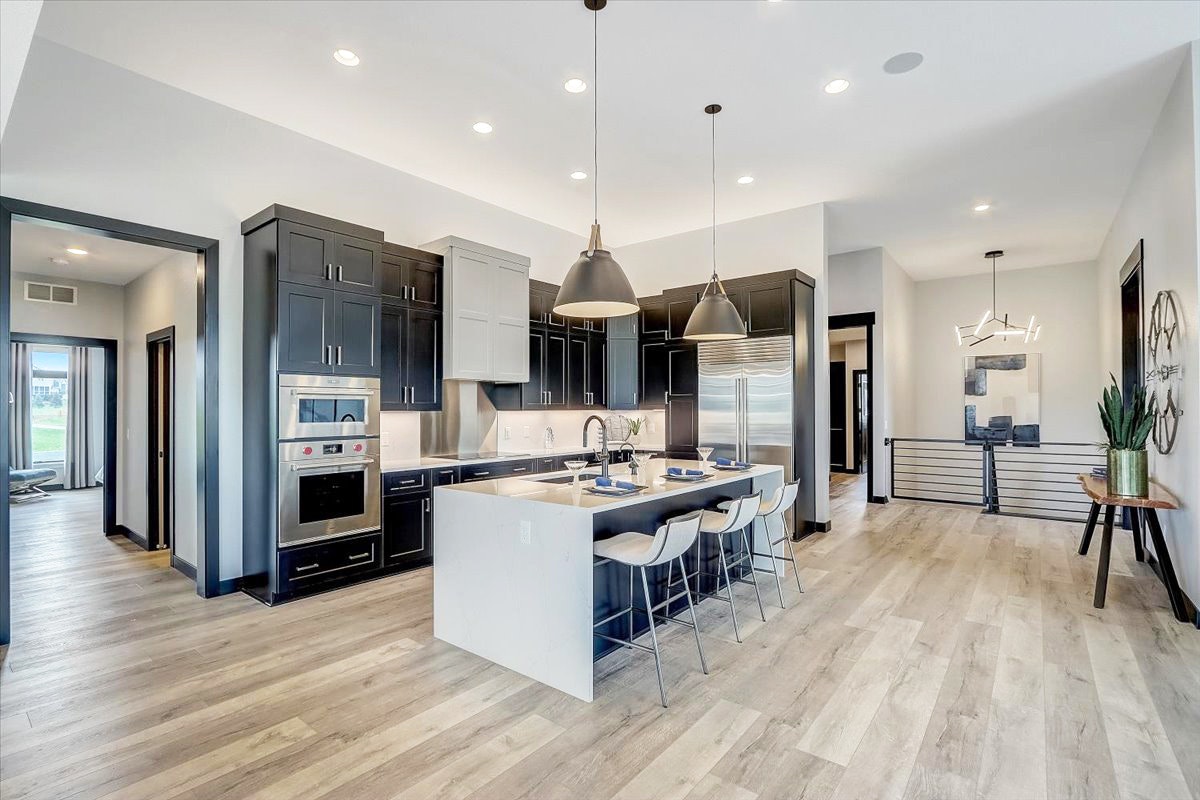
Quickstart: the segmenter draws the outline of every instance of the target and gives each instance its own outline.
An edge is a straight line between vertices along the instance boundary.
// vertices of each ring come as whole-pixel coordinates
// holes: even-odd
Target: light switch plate
[[[511,426],[505,426],[503,430],[503,436],[504,440],[510,440],[511,436]]]

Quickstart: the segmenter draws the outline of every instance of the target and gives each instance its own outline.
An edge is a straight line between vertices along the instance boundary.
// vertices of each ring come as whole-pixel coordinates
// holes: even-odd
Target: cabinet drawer
[[[360,573],[367,573],[382,566],[381,534],[375,533],[362,536],[287,549],[279,551],[279,562],[280,592],[287,592],[303,586],[337,580],[347,580]]]
[[[498,463],[486,463],[460,467],[459,469],[461,482],[468,482],[480,480],[487,480],[505,476],[501,469],[504,464]]]
[[[506,469],[506,474],[510,476],[517,476],[525,474],[529,474],[535,472],[535,467],[533,461],[520,461],[516,462],[508,462],[503,465]]]
[[[428,472],[424,470],[416,470],[401,472],[388,472],[383,474],[383,490],[385,495],[389,495],[417,491],[426,491],[429,487],[429,479]]]
[[[547,457],[540,457],[534,460],[534,470],[538,473],[543,473],[554,472],[562,469],[561,458],[556,456],[551,456]]]
[[[439,486],[452,485],[459,482],[459,469],[456,467],[447,467],[430,470],[431,481],[434,486]]]

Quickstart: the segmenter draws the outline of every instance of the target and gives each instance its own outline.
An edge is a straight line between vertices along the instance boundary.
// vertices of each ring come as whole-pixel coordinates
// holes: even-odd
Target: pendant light
[[[593,13],[594,37],[594,64],[592,89],[594,105],[594,162],[592,175],[594,195],[594,220],[591,229],[588,247],[571,267],[557,295],[553,310],[558,315],[579,318],[603,318],[629,315],[639,310],[636,296],[623,270],[608,251],[603,249],[598,218],[598,12],[605,7],[607,0],[584,0],[585,7]]]
[[[985,257],[991,260],[993,284],[992,305],[981,316],[977,322],[955,327],[955,336],[959,346],[966,345],[972,347],[997,336],[1007,339],[1010,338],[1023,337],[1023,342],[1037,341],[1040,336],[1041,325],[1036,323],[1036,315],[1031,315],[1029,322],[1025,327],[1010,323],[1006,313],[1003,318],[996,315],[996,290],[997,280],[996,259],[1005,255],[1001,249],[986,252]]]
[[[712,104],[703,109],[712,119],[712,185],[713,191],[712,214],[712,242],[713,264],[712,274],[701,298],[691,315],[685,329],[684,338],[689,340],[704,341],[726,340],[747,338],[746,328],[736,308],[729,298],[717,273],[716,238],[715,119],[722,108],[719,104]]]

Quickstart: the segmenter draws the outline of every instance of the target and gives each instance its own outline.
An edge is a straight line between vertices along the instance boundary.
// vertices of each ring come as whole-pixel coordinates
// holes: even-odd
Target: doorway
[[[174,325],[147,335],[147,407],[148,411],[147,432],[147,495],[148,521],[147,541],[149,549],[173,549],[174,537],[174,440],[175,436],[174,387]]]
[[[851,386],[853,392],[852,413],[852,426],[853,457],[852,464],[854,473],[861,474],[866,471],[869,461],[867,446],[869,439],[868,431],[869,415],[868,391],[869,385],[868,375],[865,369],[853,369]]]
[[[853,493],[866,502],[883,504],[888,498],[875,494],[875,479],[876,475],[874,413],[875,379],[874,340],[875,312],[831,315],[828,320],[830,372],[830,435],[831,497],[834,493],[848,498]]]

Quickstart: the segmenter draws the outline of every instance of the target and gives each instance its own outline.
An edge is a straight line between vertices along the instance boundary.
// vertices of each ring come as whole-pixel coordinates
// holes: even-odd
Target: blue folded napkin
[[[702,470],[690,469],[684,470],[677,467],[668,467],[666,472],[670,475],[678,476],[682,475],[695,476],[703,475],[704,474]]]
[[[734,461],[727,458],[720,457],[717,458],[715,463],[720,466],[730,466],[742,468],[751,466],[748,462]]]
[[[623,481],[613,481],[612,479],[601,476],[594,479],[594,485],[600,487],[613,487],[626,490],[635,490],[639,487],[631,482]]]

